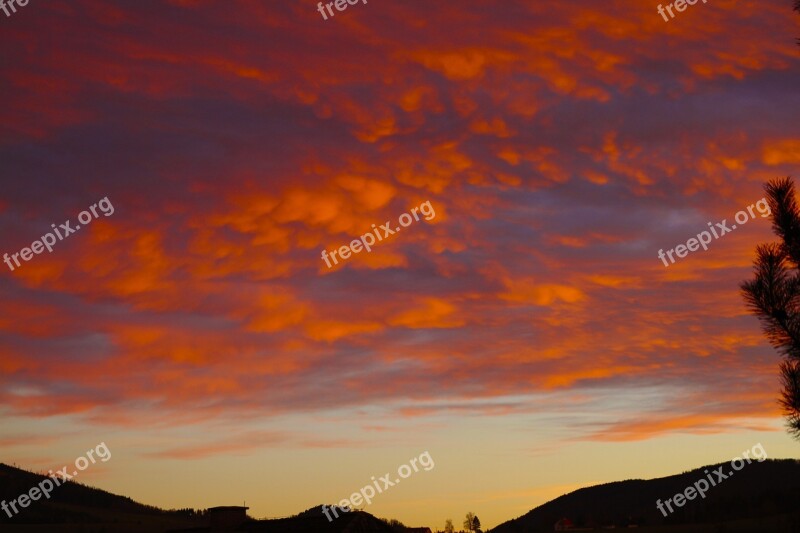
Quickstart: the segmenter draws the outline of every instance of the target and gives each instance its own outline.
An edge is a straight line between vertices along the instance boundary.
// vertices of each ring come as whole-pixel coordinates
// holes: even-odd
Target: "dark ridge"
[[[665,501],[701,479],[708,479],[706,469],[716,482],[716,475],[711,473],[721,466],[726,476],[732,470],[730,462],[703,467],[672,476],[648,480],[625,480],[580,489],[557,498],[492,529],[490,533],[526,533],[553,531],[558,520],[567,519],[576,528],[591,528],[641,526],[677,526],[691,524],[718,524],[774,516],[777,522],[765,525],[763,529],[733,528],[729,531],[800,531],[800,461],[789,459],[767,460],[746,465],[738,472],[708,489],[703,499],[697,496],[680,507],[672,506],[674,512],[665,517],[656,507],[657,500]],[[785,527],[776,525],[788,521]]]

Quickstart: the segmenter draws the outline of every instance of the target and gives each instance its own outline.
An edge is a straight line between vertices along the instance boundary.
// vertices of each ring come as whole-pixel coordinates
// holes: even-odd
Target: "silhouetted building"
[[[229,529],[236,528],[248,520],[246,512],[249,508],[240,506],[220,506],[207,509],[209,524],[212,529]]]

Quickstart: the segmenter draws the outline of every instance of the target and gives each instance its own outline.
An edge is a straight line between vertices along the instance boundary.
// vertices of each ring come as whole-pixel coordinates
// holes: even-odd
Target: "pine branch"
[[[795,361],[783,361],[781,364],[781,379],[783,386],[783,390],[781,398],[779,402],[784,412],[787,422],[787,427],[790,434],[797,439],[800,439],[800,364]]]
[[[786,252],[794,264],[795,269],[800,263],[800,211],[796,201],[794,185],[791,179],[787,178],[770,181],[765,187],[769,206],[772,214],[773,228],[774,232],[780,237]]]
[[[781,354],[793,359],[800,360],[800,328],[798,328],[798,301],[800,297],[800,276],[788,269],[785,251],[777,244],[758,245],[754,279],[741,284],[742,293],[748,307],[758,318],[769,341]]]
[[[780,242],[760,245],[756,248],[757,256],[754,266],[754,277],[740,285],[743,297],[748,307],[758,318],[763,330],[769,341],[785,359],[781,362],[780,369],[783,388],[779,402],[784,412],[788,431],[795,439],[800,440],[800,209],[796,200],[794,185],[790,178],[769,181],[765,187],[767,202],[771,210],[773,231],[781,238]],[[796,0],[795,9],[800,10],[800,0]]]

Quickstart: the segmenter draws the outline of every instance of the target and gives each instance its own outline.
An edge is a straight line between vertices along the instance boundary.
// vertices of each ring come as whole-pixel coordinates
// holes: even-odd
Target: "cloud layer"
[[[521,400],[572,397],[584,414],[567,425],[575,438],[609,441],[644,439],[671,432],[716,432],[749,427],[743,420],[776,418],[776,360],[738,294],[757,243],[771,238],[768,219],[759,218],[666,269],[656,256],[760,199],[764,180],[796,173],[800,157],[797,26],[785,1],[723,1],[699,5],[666,24],[648,2],[368,2],[324,22],[311,2],[141,2],[57,1],[30,5],[3,23],[3,71],[0,148],[4,183],[0,205],[3,252],[14,253],[107,195],[116,211],[0,279],[0,401],[6,414],[30,419],[73,414],[89,424],[149,428],[154,412],[165,426],[235,419],[237,431],[258,443],[309,442],[304,436],[254,432],[250,424],[265,417],[377,406],[401,418],[457,413],[556,415],[560,402]],[[428,200],[437,213],[330,271],[319,256],[406,212]],[[153,456],[199,458],[240,446],[235,439],[210,439],[191,448],[169,447]],[[610,413],[591,405],[599,397],[624,403]],[[635,392],[643,387],[664,392],[639,402]]]

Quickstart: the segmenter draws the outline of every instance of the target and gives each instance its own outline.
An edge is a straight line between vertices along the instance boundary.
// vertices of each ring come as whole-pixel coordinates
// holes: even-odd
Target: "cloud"
[[[5,305],[0,314],[0,398],[12,415],[35,418],[73,414],[92,424],[147,425],[149,409],[158,409],[166,424],[189,424],[233,416],[244,421],[270,414],[394,405],[398,401],[422,402],[404,414],[453,412],[452,400],[617,387],[622,395],[631,382],[671,383],[689,380],[713,397],[731,388],[759,400],[759,409],[745,409],[729,395],[713,410],[697,397],[686,415],[650,415],[630,404],[622,421],[585,438],[647,438],[664,433],[733,427],[741,417],[777,417],[765,402],[774,396],[775,359],[735,288],[747,274],[755,244],[771,239],[768,222],[759,219],[666,270],[655,255],[762,197],[762,181],[796,171],[798,96],[785,88],[787,72],[798,67],[792,22],[781,2],[738,1],[699,6],[666,25],[652,7],[614,1],[601,5],[505,2],[502,8],[384,5],[353,12],[321,28],[307,24],[315,14],[309,5],[242,3],[240,10],[208,2],[175,1],[143,11],[122,2],[83,1],[74,6],[57,3],[31,17],[16,17],[1,39],[26,44],[7,59],[0,153],[13,185],[0,192],[0,225],[7,251],[15,252],[105,195],[115,203],[115,216],[94,223],[1,279]],[[319,256],[429,200],[437,218],[417,224],[329,271]],[[172,457],[203,457],[242,449],[230,440],[151,452]],[[62,44],[54,51],[38,45],[41,34]],[[488,410],[493,417],[518,412],[506,404]]]

